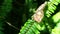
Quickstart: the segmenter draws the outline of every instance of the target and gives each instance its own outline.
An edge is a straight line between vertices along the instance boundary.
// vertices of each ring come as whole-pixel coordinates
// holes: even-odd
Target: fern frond
[[[51,33],[52,27],[51,26],[52,26],[52,24],[50,25],[48,24],[49,23],[48,20],[47,21],[45,20],[46,22],[44,22],[45,23],[45,25],[43,23],[42,25],[44,29],[42,29],[42,27],[41,27],[41,23],[40,24],[38,24],[34,21],[32,19],[29,19],[21,29],[19,34],[40,34],[40,32],[38,32],[45,29],[45,25],[47,26],[48,30],[50,30]],[[48,8],[46,10],[45,16],[47,16],[49,18],[51,16],[51,14],[53,14],[56,9],[59,3],[60,3],[60,0],[50,0],[47,5],[48,5]],[[48,22],[47,24],[46,22]]]
[[[34,21],[30,19],[24,24],[24,25],[21,29],[19,34],[40,34],[40,32],[39,31],[44,29],[41,29],[45,26],[41,27],[40,25]],[[38,29],[38,27],[39,27],[39,28]]]
[[[50,0],[48,3],[48,9],[46,11],[46,16],[49,17],[50,17],[52,13],[55,13],[53,12],[57,9],[56,8],[60,2],[60,0]]]

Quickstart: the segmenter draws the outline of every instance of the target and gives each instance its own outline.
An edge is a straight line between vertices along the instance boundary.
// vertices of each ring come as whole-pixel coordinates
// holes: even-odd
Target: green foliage
[[[37,30],[43,30],[45,26],[42,24],[42,27],[36,22],[30,19],[28,19],[28,20],[24,25],[20,31],[21,33],[18,34],[26,34],[24,33],[29,34],[35,34],[33,33],[38,34],[39,34],[41,33]],[[38,27],[39,27],[39,28],[38,29]]]
[[[60,30],[56,30],[59,29],[59,24],[56,24],[58,20],[60,21],[59,18],[60,20],[60,15],[59,17],[60,13],[59,11],[58,14],[54,16],[51,14],[55,13],[55,9],[56,10],[58,5],[60,2],[60,0],[49,0],[47,6],[45,8],[45,15],[42,22],[39,24],[33,20],[32,19],[28,19],[28,20],[21,29],[19,34],[46,34],[44,33],[52,34],[60,34],[59,31],[60,33]],[[30,7],[28,8],[31,8],[30,3],[29,5]],[[31,0],[31,4],[32,4],[32,0]],[[28,3],[28,2],[27,1],[27,3]],[[46,16],[46,17],[45,18],[45,16]],[[57,19],[57,17],[58,17],[58,18]],[[55,28],[55,26],[56,26],[56,27]],[[58,32],[57,33],[57,31],[58,31]]]
[[[34,17],[31,16],[34,14],[35,11],[36,11],[37,7],[45,1],[47,0],[25,0],[25,1],[22,1],[22,0],[18,1],[18,2],[20,2],[18,6],[18,3],[16,3],[14,4],[14,2],[17,2],[17,0],[12,1],[12,0],[5,0],[1,3],[1,5],[0,5],[0,34],[5,34],[6,33],[5,27],[7,28],[8,31],[9,31],[9,34],[12,33],[12,34],[17,34],[15,32],[18,32],[16,30],[14,30],[14,28],[12,30],[10,30],[12,28],[8,26],[8,27],[6,26],[5,21],[9,21],[9,19],[12,24],[16,24],[15,26],[18,26],[21,27],[21,29],[19,27],[20,31],[18,29],[19,33],[18,34],[60,34],[60,0],[49,0],[49,1],[47,1],[47,4],[44,10],[44,17],[41,22],[39,23],[33,20],[32,18]],[[8,15],[11,16],[11,15],[9,15],[9,12],[11,14],[13,13],[14,15],[12,15],[12,18],[11,17],[8,17]],[[7,17],[9,18],[6,20]],[[14,30],[14,33],[13,32],[12,30]],[[4,30],[5,30],[5,33],[4,33]],[[17,6],[14,5],[16,4]],[[13,10],[11,11],[11,9]],[[14,18],[14,19],[12,19],[12,18]],[[13,23],[13,21],[15,22]],[[24,26],[22,26],[24,24]],[[25,23],[22,22],[25,22]],[[12,7],[12,6],[14,6]],[[17,8],[17,7],[19,7]],[[12,12],[12,11],[14,11]],[[17,16],[17,15],[19,15]],[[13,17],[13,16],[15,16]],[[19,18],[21,18],[19,19]],[[12,20],[14,20],[12,21]],[[17,25],[17,24],[19,24]],[[21,1],[22,1],[22,2]],[[24,2],[24,3],[23,2]],[[13,5],[12,5],[13,4]],[[21,4],[21,5],[20,5]],[[11,12],[10,11],[11,11]],[[15,13],[15,14],[14,13]],[[8,15],[7,14],[8,14]],[[17,17],[17,18],[16,17]],[[16,18],[16,19],[15,18]],[[10,19],[11,19],[11,20]],[[19,22],[19,23],[18,22]],[[21,23],[22,23],[22,24]],[[4,27],[5,26],[5,27]],[[12,32],[11,31],[12,31]]]
[[[4,26],[3,28],[5,21],[4,23],[5,20],[5,16],[6,18],[8,11],[9,13],[12,7],[11,2],[13,1],[11,0],[4,0],[4,1],[0,7],[0,34],[4,34],[3,30],[4,32]]]
[[[56,22],[56,27],[55,25],[54,30],[53,28],[51,34],[60,34],[60,12],[57,13],[57,14],[52,17],[52,18],[54,21],[55,24]]]
[[[60,10],[59,12],[52,17],[52,18],[56,24],[58,21],[59,19],[60,21]]]
[[[1,13],[0,11],[0,16],[2,17],[6,16],[7,13],[10,12],[10,11],[12,7],[11,2],[13,1],[11,0],[4,0],[4,1],[0,9]]]
[[[49,17],[50,17],[53,12],[54,14],[55,9],[56,11],[57,6],[60,2],[60,0],[50,0],[48,3],[48,7],[46,12],[46,16]]]

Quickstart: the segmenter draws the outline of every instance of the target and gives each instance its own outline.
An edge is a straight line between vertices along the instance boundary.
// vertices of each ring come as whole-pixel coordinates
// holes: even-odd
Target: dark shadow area
[[[19,30],[24,23],[22,21],[22,16],[24,12],[24,4],[25,0],[24,1],[22,0],[13,0],[12,4],[12,8],[8,14],[7,13],[6,22],[7,22],[11,23],[11,24],[17,28],[19,28]],[[5,24],[4,28],[5,27],[4,31],[5,29],[5,34],[17,34],[21,31],[14,28],[15,27],[10,26],[6,23]],[[18,5],[18,3],[19,3],[19,4]]]

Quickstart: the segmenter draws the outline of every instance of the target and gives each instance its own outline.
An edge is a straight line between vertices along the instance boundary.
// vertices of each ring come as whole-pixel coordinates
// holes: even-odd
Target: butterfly
[[[39,23],[41,22],[44,16],[44,10],[43,12],[45,5],[46,7],[47,2],[44,2],[43,4],[39,6],[39,7],[35,12],[33,15],[33,18],[32,19]]]

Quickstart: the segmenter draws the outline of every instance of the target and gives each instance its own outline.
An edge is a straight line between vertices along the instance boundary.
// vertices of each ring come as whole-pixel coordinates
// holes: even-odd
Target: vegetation
[[[0,34],[60,34],[60,0],[4,0],[0,0]],[[45,2],[46,1],[47,1],[47,3],[43,11],[44,11],[44,16],[41,22],[39,23],[32,19],[34,17],[32,17],[39,6]]]

